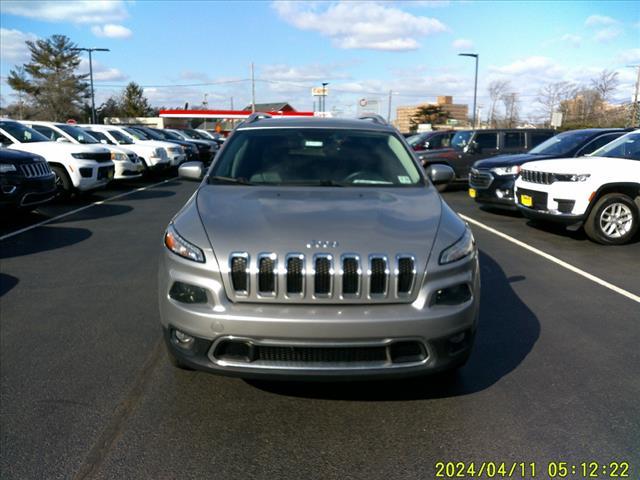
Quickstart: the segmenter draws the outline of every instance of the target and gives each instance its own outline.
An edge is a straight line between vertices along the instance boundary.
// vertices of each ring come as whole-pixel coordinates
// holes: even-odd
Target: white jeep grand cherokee
[[[528,218],[562,223],[568,226],[584,226],[585,233],[594,241],[604,244],[623,244],[631,241],[638,231],[640,216],[640,130],[635,130],[611,142],[585,157],[528,162],[522,169],[515,185],[518,209]]]

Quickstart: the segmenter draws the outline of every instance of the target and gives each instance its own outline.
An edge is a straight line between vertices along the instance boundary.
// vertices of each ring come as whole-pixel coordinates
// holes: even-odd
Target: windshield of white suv
[[[389,186],[402,187],[422,184],[422,178],[412,157],[400,140],[390,133],[352,130],[310,129],[255,129],[257,130],[236,131],[230,139],[230,143],[212,169],[208,183],[224,183],[278,185],[339,186]]]
[[[640,160],[640,131],[635,131],[635,132],[627,134],[616,139],[590,154],[590,156],[599,157],[607,157],[628,159],[635,160]]]
[[[128,128],[124,128],[124,129],[127,133],[133,137],[138,140],[150,140],[150,138],[144,133],[138,130],[130,128],[126,127]]]
[[[24,143],[45,142],[50,140],[39,132],[14,121],[0,121],[0,127],[19,142]]]
[[[190,139],[201,139],[201,137],[194,133],[193,132],[193,131],[185,129],[183,129],[179,131],[185,136]]]
[[[109,130],[109,132],[118,143],[119,144],[133,144],[134,142],[126,135],[117,130]]]
[[[581,145],[586,141],[595,135],[591,132],[563,132],[548,139],[529,151],[528,153],[536,155],[565,155]]]
[[[77,141],[82,144],[91,144],[100,143],[97,139],[80,128],[71,125],[63,124],[57,124],[56,127],[63,131],[72,137]]]
[[[469,142],[473,133],[472,131],[461,131],[456,133],[451,141],[451,146],[457,149],[461,150],[468,145]]]

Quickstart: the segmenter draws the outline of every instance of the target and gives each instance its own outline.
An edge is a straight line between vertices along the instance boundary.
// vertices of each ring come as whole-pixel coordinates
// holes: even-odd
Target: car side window
[[[504,137],[504,149],[517,149],[524,148],[525,144],[524,132],[505,132]]]
[[[40,133],[52,141],[56,141],[57,139],[62,137],[63,136],[51,128],[40,125],[34,125],[30,128],[32,128]]]
[[[596,150],[617,138],[623,134],[623,132],[618,133],[613,133],[600,136],[593,140],[581,149],[577,155],[578,156],[583,156],[592,153]]]
[[[9,138],[2,133],[0,131],[0,144],[5,145],[12,145],[13,143]]]
[[[475,136],[474,140],[480,149],[497,149],[497,137],[498,139],[497,133],[479,133]]]
[[[538,133],[531,133],[530,136],[530,145],[527,147],[532,148],[536,146],[545,141],[555,135],[552,134],[554,133],[548,132],[540,132]]]

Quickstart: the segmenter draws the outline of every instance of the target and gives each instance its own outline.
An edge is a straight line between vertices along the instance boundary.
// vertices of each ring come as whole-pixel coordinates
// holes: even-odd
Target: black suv
[[[527,162],[546,159],[578,157],[590,154],[599,148],[624,134],[626,130],[619,128],[609,129],[584,129],[564,132],[552,137],[526,153],[511,155],[500,155],[475,162],[471,170],[469,178],[469,194],[478,203],[513,210],[517,209],[514,199],[514,183],[522,165]]]
[[[526,152],[554,135],[555,131],[547,129],[488,129],[486,130],[464,130],[456,132],[451,141],[451,147],[424,153],[418,156],[425,167],[434,164],[445,164],[451,166],[456,174],[456,179],[464,181],[468,179],[471,165],[478,160],[504,153],[519,153]]]
[[[35,154],[0,148],[0,206],[12,209],[33,209],[38,205],[52,200],[56,194],[56,186],[55,175],[44,158]]]

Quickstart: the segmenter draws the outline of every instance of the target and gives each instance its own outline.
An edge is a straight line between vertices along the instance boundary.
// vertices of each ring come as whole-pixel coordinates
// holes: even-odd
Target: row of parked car
[[[18,121],[2,119],[0,123],[0,205],[31,210],[57,196],[68,196],[76,192],[85,192],[104,187],[108,182],[135,179],[151,172],[179,166],[182,162],[196,160],[210,164],[224,138],[215,136],[204,130],[188,129],[160,129],[141,126],[91,125],[71,125],[63,123],[39,121]]]
[[[469,182],[469,196],[481,206],[521,211],[528,219],[561,223],[572,229],[583,227],[588,236],[593,240],[603,244],[621,244],[629,242],[638,231],[640,213],[640,132],[621,128],[601,128],[568,131],[555,135],[552,130],[519,129],[463,131],[435,131],[409,137],[408,141],[425,167],[436,164],[447,164],[455,170],[457,180]]]

